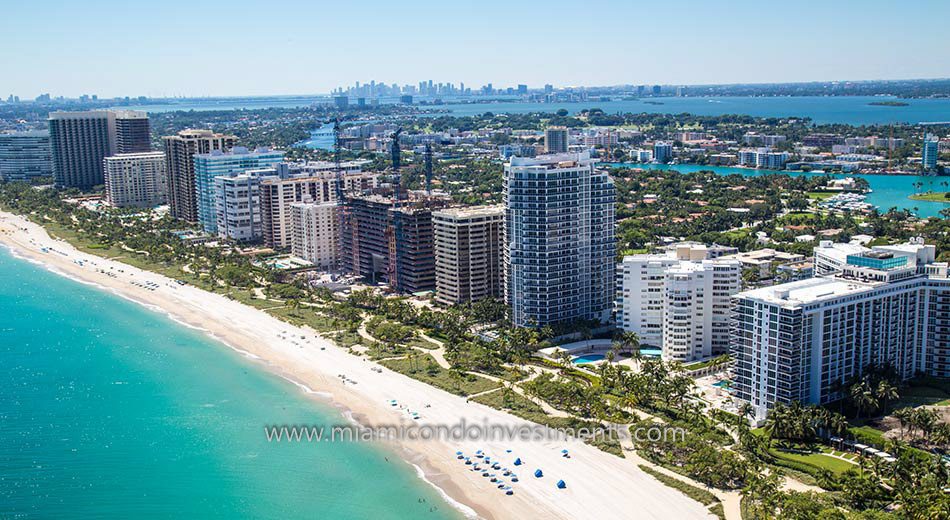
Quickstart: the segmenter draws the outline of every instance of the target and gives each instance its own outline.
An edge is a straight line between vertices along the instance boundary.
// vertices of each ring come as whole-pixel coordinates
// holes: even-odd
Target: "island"
[[[877,106],[898,107],[904,107],[909,106],[909,103],[900,101],[875,101],[867,104],[870,106]]]
[[[912,200],[918,200],[936,202],[946,203],[950,203],[950,192],[928,192],[924,193],[920,193],[911,195],[908,198]]]

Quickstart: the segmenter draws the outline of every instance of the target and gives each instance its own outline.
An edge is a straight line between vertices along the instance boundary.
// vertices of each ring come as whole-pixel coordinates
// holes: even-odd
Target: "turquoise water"
[[[731,381],[727,380],[720,380],[712,384],[714,386],[719,388],[728,389],[731,387]]]
[[[639,350],[640,354],[646,357],[661,357],[662,353],[661,349],[657,348],[640,348]]]
[[[601,354],[588,354],[573,358],[572,362],[575,364],[585,364],[603,360],[605,359],[605,356]]]
[[[264,424],[341,424],[343,419],[337,411],[305,397],[295,386],[264,371],[262,367],[215,342],[160,315],[108,293],[62,278],[0,250],[0,518],[128,518],[437,519],[460,517],[430,486],[416,477],[413,468],[376,446],[347,443],[267,443],[263,431]]]
[[[900,100],[910,105],[905,107],[871,106],[871,102],[892,99],[888,97],[848,96],[820,97],[804,97],[673,97],[639,100],[621,100],[560,103],[532,103],[519,101],[487,103],[449,103],[425,108],[448,110],[454,115],[467,116],[486,112],[505,113],[553,112],[563,108],[574,114],[582,109],[599,108],[608,113],[626,112],[639,113],[688,113],[700,115],[742,114],[763,117],[807,117],[818,123],[845,123],[854,125],[895,123],[950,122],[950,99],[912,99]],[[276,107],[292,108],[329,103],[329,98],[321,96],[276,96],[272,97],[257,97],[181,100],[173,104],[147,104],[122,108],[152,112],[163,112],[175,110],[206,110],[253,109]],[[383,103],[394,102],[383,99]],[[652,104],[645,101],[663,103]]]
[[[872,191],[867,197],[866,201],[878,207],[882,212],[894,207],[911,210],[915,214],[921,217],[939,217],[941,209],[950,208],[950,204],[926,201],[912,200],[907,197],[918,192],[914,184],[918,182],[924,183],[921,192],[932,191],[950,191],[950,187],[941,185],[944,181],[950,183],[950,177],[919,176],[909,175],[874,175],[834,174],[835,178],[858,177],[866,179]],[[783,174],[793,176],[823,176],[827,174],[811,172],[760,170],[743,168],[693,165],[689,164],[667,165],[628,163],[609,163],[610,165],[661,170],[674,170],[683,173],[689,173],[703,170],[712,171],[721,175],[739,174],[745,176],[756,176],[772,174]]]
[[[936,122],[950,122],[950,99],[901,99],[910,106],[901,107],[871,106],[869,102],[896,99],[888,97],[850,96],[809,97],[672,97],[638,100],[591,101],[564,103],[547,103],[507,102],[472,104],[446,104],[435,108],[450,110],[455,115],[472,115],[486,112],[501,113],[554,112],[563,108],[574,114],[583,109],[598,108],[607,113],[650,113],[710,115],[739,114],[761,117],[809,117],[816,123],[843,123],[855,125],[874,124]]]

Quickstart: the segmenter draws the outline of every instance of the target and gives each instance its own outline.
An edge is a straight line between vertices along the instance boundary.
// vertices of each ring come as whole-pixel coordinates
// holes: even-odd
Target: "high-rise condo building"
[[[608,320],[613,305],[615,288],[614,184],[605,171],[597,170],[588,153],[546,155],[533,158],[513,157],[505,167],[504,191],[505,211],[505,245],[503,253],[505,299],[512,308],[513,322],[519,326],[539,326],[578,319]]]
[[[238,241],[255,241],[262,237],[262,221],[260,207],[260,185],[263,178],[276,175],[276,170],[272,168],[250,169],[235,175],[230,174],[218,176],[213,179],[215,200],[216,231],[218,236]]]
[[[50,143],[54,177],[56,185],[62,187],[73,187],[87,189],[104,183],[103,159],[115,153],[115,115],[111,111],[65,112],[50,112],[49,121]]]
[[[433,195],[399,200],[398,205],[393,198],[377,195],[347,197],[347,216],[342,220],[341,246],[342,264],[345,270],[363,277],[372,282],[387,281],[393,290],[406,293],[435,290],[435,263],[433,239],[432,211],[445,207],[451,200],[447,197]]]
[[[480,207],[452,208],[432,212],[434,236],[436,283],[436,301],[448,305],[488,298],[497,298],[502,296],[501,283],[502,276],[501,251],[503,246],[504,206],[484,206]]]
[[[922,149],[922,168],[926,171],[932,171],[936,169],[939,150],[939,140],[935,135],[927,134],[923,140]]]
[[[167,201],[167,178],[165,169],[165,158],[163,152],[144,152],[140,153],[120,154],[104,158],[105,191],[106,200],[115,207],[151,207],[163,204]]]
[[[217,234],[218,218],[215,191],[215,177],[234,177],[250,170],[258,170],[266,168],[274,168],[282,161],[284,152],[261,149],[252,152],[242,147],[234,147],[229,153],[216,150],[206,154],[194,154],[194,166],[198,219],[204,230],[209,233]]]
[[[947,262],[934,262],[935,248],[917,239],[903,245],[880,247],[847,256],[840,273],[743,292],[734,297],[732,330],[730,346],[735,362],[732,387],[735,397],[752,405],[758,420],[764,419],[777,402],[829,403],[842,398],[845,386],[869,366],[890,365],[903,380],[919,372],[938,377],[950,377],[950,280]]]
[[[162,137],[167,169],[168,200],[172,217],[190,222],[198,222],[198,209],[194,165],[194,156],[198,154],[207,154],[216,151],[227,152],[235,145],[238,139],[234,136],[215,133],[209,130],[191,129],[181,131],[176,135]]]
[[[305,201],[291,204],[290,209],[292,224],[291,250],[294,255],[309,261],[321,268],[328,270],[337,266],[339,249],[339,233],[337,225],[338,217],[338,205],[334,202],[314,202],[306,199]]]
[[[665,164],[670,162],[673,157],[673,148],[672,143],[666,142],[655,142],[653,149],[653,159],[655,163]]]
[[[323,163],[308,163],[304,164],[279,164],[277,170],[278,176],[264,179],[261,184],[261,207],[264,241],[269,247],[280,248],[290,247],[293,233],[290,205],[307,200],[316,203],[337,201],[337,178],[332,169],[323,170]],[[345,168],[343,192],[350,194],[360,194],[377,186],[377,175],[369,173],[361,173],[360,168]]]
[[[122,154],[146,152],[151,151],[150,123],[146,112],[126,110],[114,111],[115,117],[115,154]]]
[[[699,245],[683,244],[660,254],[647,254],[626,256],[618,267],[618,281],[617,324],[621,329],[637,333],[642,344],[661,348],[663,359],[687,362],[727,353],[729,345],[731,296],[741,291],[742,264],[736,260],[713,258],[717,249]]]
[[[563,153],[567,153],[569,149],[569,131],[566,127],[556,126],[546,128],[545,133],[545,152],[549,154]]]
[[[50,136],[48,131],[26,131],[24,132],[0,133],[0,180],[9,181],[27,181],[34,178],[52,176],[52,161],[50,147]]]

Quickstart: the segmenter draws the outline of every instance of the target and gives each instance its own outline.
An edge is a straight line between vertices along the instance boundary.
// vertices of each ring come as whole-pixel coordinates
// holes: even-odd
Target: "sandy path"
[[[523,420],[436,389],[425,384],[384,368],[380,374],[373,369],[380,365],[352,355],[309,330],[300,329],[233,300],[189,286],[180,286],[164,276],[77,251],[67,243],[50,238],[42,228],[18,216],[0,212],[0,240],[20,256],[39,262],[54,271],[102,287],[166,313],[184,323],[202,329],[232,347],[256,356],[267,368],[325,395],[338,407],[350,411],[362,425],[388,425],[411,422],[406,413],[388,405],[392,399],[423,415],[415,424],[452,426],[458,424],[540,428]],[[603,520],[614,518],[669,519],[713,518],[702,506],[667,487],[624,460],[574,440],[465,440],[455,441],[397,440],[394,447],[403,457],[422,468],[427,478],[453,499],[484,518],[589,518]],[[521,481],[512,485],[515,495],[506,497],[487,479],[471,471],[454,457],[457,449],[469,454],[480,448],[507,466],[517,455],[527,464],[517,470]],[[159,285],[154,291],[132,283],[150,281]],[[564,478],[568,488],[557,489],[554,482]],[[536,468],[543,468],[544,478],[530,476]],[[563,458],[560,453],[565,447],[571,451],[571,459]],[[343,374],[356,383],[344,383],[338,375]]]

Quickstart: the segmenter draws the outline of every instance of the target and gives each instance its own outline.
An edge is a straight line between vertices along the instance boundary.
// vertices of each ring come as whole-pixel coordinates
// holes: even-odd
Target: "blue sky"
[[[930,0],[674,1],[604,0],[496,1],[365,0],[361,2],[206,0],[124,0],[46,1],[10,0],[0,7],[0,95],[31,97],[43,92],[74,97],[79,94],[173,96],[297,94],[327,92],[333,87],[372,80],[403,84],[427,80],[479,85],[544,85],[679,84],[950,77],[950,0]]]

